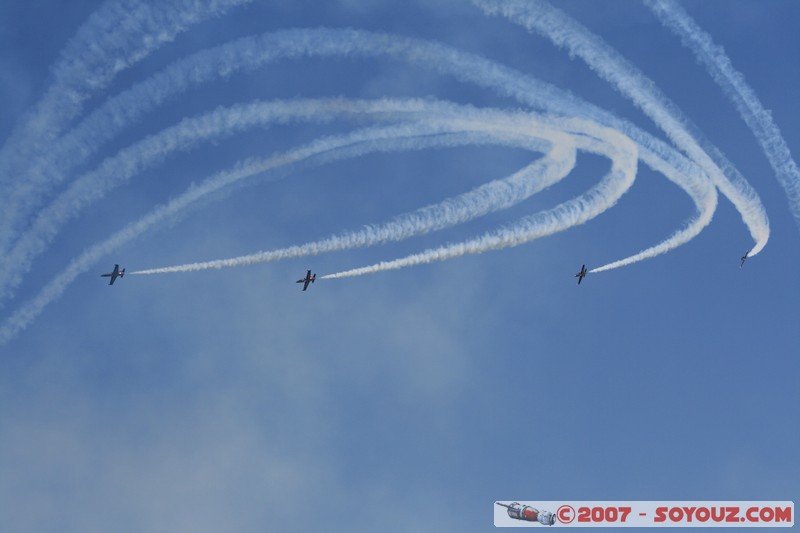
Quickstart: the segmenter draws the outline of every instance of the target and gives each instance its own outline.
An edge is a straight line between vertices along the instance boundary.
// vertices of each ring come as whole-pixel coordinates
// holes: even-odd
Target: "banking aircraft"
[[[316,275],[317,274],[312,274],[311,270],[308,270],[306,275],[305,278],[297,280],[296,283],[304,283],[303,289],[301,290],[306,291],[309,284],[310,283],[314,283]]]
[[[575,277],[578,277],[578,283],[580,286],[582,279],[586,276],[587,272],[586,268],[584,263],[579,273],[575,274]]]
[[[108,273],[101,274],[101,277],[111,277],[109,285],[113,285],[117,277],[123,277],[125,273],[125,269],[120,270],[118,264],[115,264],[113,271]]]
[[[748,258],[749,254],[749,250],[745,252],[745,254],[741,257],[741,261],[740,268],[743,267],[743,266],[745,262]]]

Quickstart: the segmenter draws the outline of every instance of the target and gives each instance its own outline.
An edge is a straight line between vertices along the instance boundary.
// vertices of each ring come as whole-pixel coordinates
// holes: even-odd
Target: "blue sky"
[[[712,221],[696,238],[662,256],[587,277],[578,288],[573,275],[584,262],[591,269],[636,253],[669,237],[695,214],[688,194],[640,162],[633,186],[611,207],[587,223],[519,246],[358,277],[319,280],[304,293],[293,282],[311,268],[321,276],[394,259],[516,225],[517,220],[572,199],[598,183],[610,166],[607,158],[581,150],[566,179],[514,206],[435,232],[388,244],[237,268],[122,278],[110,289],[98,275],[117,263],[131,271],[252,254],[344,234],[450,198],[517,171],[542,155],[505,142],[371,153],[253,176],[213,194],[88,262],[60,294],[0,348],[0,523],[12,531],[354,531],[484,531],[492,528],[494,500],[796,500],[799,495],[797,353],[800,235],[784,191],[751,130],[691,52],[645,6],[631,2],[566,1],[557,5],[637,67],[726,155],[757,192],[769,220],[769,242],[740,269],[738,258],[755,244],[734,205],[721,195]],[[484,58],[558,87],[668,142],[649,118],[580,60],[504,16],[490,15],[469,2],[367,2],[247,2],[191,23],[89,92],[71,116],[68,99],[42,115],[56,138],[19,135],[52,86],[85,87],[86,76],[65,77],[54,65],[92,47],[73,37],[83,34],[113,61],[133,56],[143,35],[112,45],[125,31],[95,32],[101,2],[5,2],[0,8],[0,131],[6,149],[1,186],[4,207],[22,205],[12,189],[28,182],[37,161],[52,159],[53,143],[112,98],[196,53],[246,37],[292,29],[349,28],[432,41]],[[418,98],[502,110],[510,118],[531,110],[525,104],[497,91],[397,57],[304,54],[194,84],[120,128],[82,160],[70,149],[52,165],[63,174],[11,233],[15,239],[73,182],[135,144],[188,118],[256,100]],[[0,308],[3,328],[82,252],[187,190],[249,158],[266,157],[359,129],[392,125],[365,117],[251,127],[203,139],[138,171],[62,223]],[[798,3],[736,1],[680,4],[726,53],[769,111],[791,150],[798,145]]]

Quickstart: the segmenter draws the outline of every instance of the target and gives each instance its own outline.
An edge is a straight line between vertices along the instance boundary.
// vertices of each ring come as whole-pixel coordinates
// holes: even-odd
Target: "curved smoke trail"
[[[494,231],[464,242],[432,249],[395,260],[323,276],[320,279],[334,279],[358,276],[450,259],[468,254],[477,254],[520,245],[542,237],[547,236],[586,222],[602,213],[614,205],[633,183],[636,175],[638,155],[636,145],[622,137],[619,143],[614,145],[614,150],[605,154],[613,160],[612,168],[599,183],[581,196],[563,203],[550,210],[545,211],[523,218],[511,226]],[[595,148],[599,154],[607,149],[608,145],[597,143]]]
[[[565,139],[563,134],[545,159],[532,164],[508,178],[491,182],[467,193],[395,218],[386,223],[339,235],[307,244],[231,258],[136,271],[130,273],[145,275],[186,272],[242,266],[275,261],[396,241],[462,223],[488,213],[512,206],[559,180],[573,169],[575,162],[575,148],[606,156],[612,160],[612,169],[625,168],[624,172],[614,171],[600,190],[604,192],[612,188],[615,192],[602,194],[592,193],[576,203],[593,216],[609,208],[632,183],[635,175],[637,149],[634,143],[618,133],[582,120],[572,119],[555,119],[550,117],[549,122],[559,126],[572,137]],[[540,127],[530,128],[537,123],[531,115],[522,115],[500,121],[492,127],[493,131],[538,137],[545,134]],[[570,214],[575,209],[563,208],[552,211],[549,216],[551,228],[566,228],[589,219],[581,216],[573,217],[568,223],[558,219]],[[515,238],[518,244],[557,230],[535,234],[536,230],[526,229],[532,236]],[[484,129],[486,125],[485,118],[469,127]],[[511,242],[515,239],[504,238],[504,242]],[[596,207],[589,201],[600,202]],[[493,249],[499,249],[501,245],[495,244]],[[448,258],[459,254],[454,251]],[[466,122],[460,127],[467,128]],[[464,249],[477,249],[473,246]],[[479,253],[464,251],[460,253]]]
[[[645,0],[645,5],[651,9],[665,26],[680,37],[682,43],[693,51],[698,61],[705,66],[709,73],[736,108],[742,118],[755,135],[787,196],[796,223],[800,226],[800,170],[792,157],[790,150],[770,112],[764,108],[754,91],[747,83],[743,75],[735,69],[722,47],[715,45],[711,37],[699,27],[680,5],[671,0]]]
[[[418,143],[398,144],[395,138],[429,136],[448,132],[452,134],[473,130],[467,142],[502,142],[512,146],[521,145],[543,151],[547,145],[557,145],[549,151],[554,161],[545,183],[554,181],[567,173],[575,162],[570,148],[573,144],[591,152],[607,155],[612,161],[612,169],[624,167],[630,170],[620,179],[616,169],[607,176],[598,192],[585,195],[576,205],[585,212],[605,210],[607,206],[590,205],[590,202],[606,201],[603,195],[620,195],[632,184],[636,163],[636,146],[621,134],[580,119],[560,119],[553,117],[537,117],[528,113],[515,115],[492,110],[479,110],[470,107],[413,100],[409,101],[351,102],[338,100],[314,101],[298,103],[297,109],[318,110],[325,105],[339,113],[345,108],[352,113],[369,109],[385,118],[395,119],[404,114],[425,120],[425,124],[414,123],[381,129],[369,128],[349,135],[321,139],[299,149],[274,157],[246,162],[233,170],[221,173],[195,187],[118,233],[100,245],[94,246],[71,263],[69,267],[43,288],[37,296],[14,313],[0,328],[0,342],[6,342],[34,319],[48,303],[59,296],[70,282],[101,254],[135,237],[156,224],[172,217],[205,196],[248,177],[316,157],[316,164],[343,157],[354,157],[380,149],[410,149],[431,144],[431,139],[424,138]],[[526,195],[517,193],[486,195],[490,187],[484,187],[471,197],[473,211],[467,209],[461,196],[461,209],[451,210],[460,202],[443,203],[438,218],[426,212],[430,227],[455,222],[453,217],[475,216],[474,202],[488,197],[499,203],[511,203]],[[530,186],[531,179],[515,185],[531,194],[538,188]],[[558,215],[563,217],[572,215],[571,209],[562,209]],[[465,142],[456,137],[447,141],[452,145]],[[475,132],[484,136],[476,139]]]
[[[641,109],[676,145],[704,170],[719,190],[735,205],[755,242],[750,254],[755,255],[764,247],[769,237],[769,225],[766,213],[756,192],[739,173],[724,173],[720,166],[733,167],[728,161],[716,162],[708,155],[722,155],[717,151],[702,148],[690,132],[688,121],[673,103],[657,89],[654,83],[597,36],[561,11],[542,0],[521,1],[517,0],[472,0],[488,13],[500,12],[511,20],[550,39],[555,45],[565,48],[571,55],[579,57],[593,70]]]
[[[81,113],[84,102],[94,94],[103,89],[121,72],[142,60],[191,26],[251,0],[174,0],[150,4],[136,0],[113,0],[105,3],[83,24],[74,37],[65,47],[57,64],[52,69],[53,81],[34,109],[24,115],[0,150],[0,191],[6,199],[0,218],[0,254],[8,248],[14,227],[20,218],[28,215],[32,184],[39,182],[36,173],[28,174],[28,165],[37,158],[48,157],[48,151],[66,124]]]
[[[222,138],[251,127],[302,121],[328,122],[340,118],[370,115],[377,120],[404,120],[430,118],[458,113],[463,124],[497,121],[497,112],[469,107],[415,100],[391,100],[363,101],[340,99],[327,99],[319,100],[298,99],[242,104],[219,108],[211,113],[183,120],[178,124],[146,138],[122,150],[116,155],[107,159],[96,169],[80,177],[63,193],[39,213],[29,229],[20,237],[0,269],[0,302],[10,296],[12,290],[21,283],[23,276],[31,267],[32,260],[46,249],[66,222],[74,217],[89,204],[100,199],[111,189],[127,181],[147,168],[163,161],[168,155],[180,150],[187,150],[204,140]],[[515,128],[530,135],[530,128],[538,128],[543,135],[552,135],[553,127],[546,125],[544,120],[526,114],[527,125],[515,124]],[[504,115],[509,130],[513,122]],[[457,123],[448,127],[459,127]]]
[[[549,152],[546,156],[504,179],[488,183],[474,190],[436,205],[426,206],[414,212],[399,216],[383,224],[370,225],[358,231],[333,236],[326,239],[276,250],[267,251],[231,258],[129,272],[132,275],[147,275],[186,272],[244,266],[315,255],[336,251],[340,251],[401,240],[452,226],[516,204],[565,177],[575,165],[575,150],[573,146],[559,145]]]
[[[74,259],[51,280],[45,284],[35,297],[18,308],[0,327],[0,344],[6,343],[34,320],[48,304],[58,298],[72,281],[103,256],[158,224],[171,219],[204,197],[241,180],[291,165],[306,164],[320,165],[340,159],[359,157],[371,152],[419,149],[434,146],[457,146],[461,144],[474,144],[489,141],[484,133],[479,138],[473,133],[435,133],[429,125],[420,125],[415,131],[412,126],[362,129],[347,135],[324,138],[288,152],[267,158],[255,159],[241,163],[234,169],[221,172],[187,191],[182,195],[159,207],[141,219],[128,225],[104,241],[94,245]],[[525,141],[530,147],[530,138]]]
[[[377,225],[306,244],[224,260],[137,272],[144,273],[230,266],[371,245],[440,229],[515,204],[565,176],[575,164],[575,148],[603,153],[613,161],[611,171],[585,194],[504,228],[458,244],[440,247],[404,258],[325,277],[345,277],[514,246],[586,222],[612,206],[634,181],[638,159],[689,193],[697,212],[667,239],[634,255],[591,270],[598,273],[667,252],[693,238],[710,222],[717,204],[717,188],[735,204],[755,241],[752,256],[763,247],[769,236],[768,221],[756,193],[738,172],[645,77],[596,36],[544,2],[476,0],[488,12],[500,11],[578,56],[650,116],[685,155],[631,123],[555,87],[487,59],[434,42],[360,30],[286,30],[243,39],[194,54],[108,100],[59,139],[65,124],[80,115],[84,99],[105,87],[117,72],[138,61],[194,22],[250,0],[181,0],[151,5],[132,0],[108,1],[79,33],[54,71],[56,81],[37,107],[22,120],[0,152],[0,187],[12,192],[12,205],[0,215],[0,250],[15,244],[0,266],[0,299],[7,297],[30,268],[31,261],[51,243],[62,224],[109,190],[178,151],[188,150],[201,141],[215,140],[258,124],[334,120],[361,115],[393,126],[367,128],[336,137],[325,137],[275,157],[248,159],[200,184],[87,250],[0,326],[0,342],[5,342],[29,322],[81,272],[105,253],[163,221],[174,218],[206,196],[246,178],[288,166],[316,165],[373,151],[393,151],[487,143],[526,147],[547,154],[513,175]],[[70,172],[121,131],[149,111],[193,86],[282,59],[306,57],[386,58],[401,61],[494,91],[534,110],[559,115],[540,119],[540,138],[515,123],[531,116],[522,112],[504,113],[438,102],[405,100],[393,109],[388,100],[373,102],[339,99],[287,102],[241,104],[189,119],[131,145],[82,176],[38,214],[26,231],[18,235],[23,220],[36,211],[53,184],[66,180]],[[792,173],[771,127],[748,95],[740,96],[755,118],[752,126],[766,152],[769,147],[785,176]],[[121,26],[100,50],[90,48],[92,31]],[[9,169],[24,170],[25,179],[11,184]],[[723,91],[744,93],[736,78]],[[156,37],[132,42],[143,35]],[[723,77],[731,75],[722,64]],[[725,63],[718,55],[711,62]]]
[[[567,116],[578,114],[621,131],[638,142],[643,162],[663,174],[689,193],[699,213],[684,228],[661,243],[623,261],[630,262],[665,252],[690,240],[709,222],[716,204],[705,175],[692,169],[674,150],[637,127],[554,87],[475,55],[465,53],[438,43],[356,30],[288,30],[240,40],[195,54],[170,66],[164,71],[135,86],[109,101],[69,134],[53,152],[49,167],[65,171],[92,152],[92,148],[111,138],[123,127],[148,110],[192,86],[241,69],[250,69],[283,58],[306,56],[329,56],[392,57],[495,90],[536,108],[555,112]],[[77,192],[84,196],[83,205],[70,210],[72,216],[96,196],[101,187],[73,187],[42,212],[17,247],[15,258],[28,249],[33,256],[40,252],[64,219],[55,220],[48,214],[64,210],[67,205],[78,205]],[[155,145],[150,151],[164,155],[169,151]],[[666,167],[682,167],[682,172],[662,171]],[[46,235],[44,244],[37,242],[37,235]],[[57,173],[49,174],[50,182],[59,178]],[[12,286],[20,283],[18,276],[10,280]],[[0,272],[0,288],[6,277]],[[151,135],[149,145],[157,144]],[[148,143],[141,141],[138,150]],[[106,182],[105,187],[113,187],[113,183]]]

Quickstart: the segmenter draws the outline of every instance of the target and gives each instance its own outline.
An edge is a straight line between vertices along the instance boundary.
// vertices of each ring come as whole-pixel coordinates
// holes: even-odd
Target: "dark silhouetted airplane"
[[[304,283],[303,289],[301,290],[306,291],[309,284],[310,283],[314,283],[316,277],[316,273],[312,275],[311,270],[308,270],[306,275],[305,278],[297,280],[296,283]]]
[[[109,285],[113,285],[117,277],[123,277],[125,273],[125,269],[120,270],[118,264],[115,264],[113,271],[108,273],[101,274],[101,277],[110,277]]]
[[[575,274],[575,277],[578,277],[578,283],[580,286],[582,279],[586,276],[587,272],[586,268],[584,263],[579,273]]]

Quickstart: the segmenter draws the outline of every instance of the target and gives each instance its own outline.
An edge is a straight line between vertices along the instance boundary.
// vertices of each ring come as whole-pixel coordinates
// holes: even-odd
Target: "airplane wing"
[[[303,283],[304,285],[302,291],[306,291],[309,284],[310,283],[314,282],[315,276],[314,274],[312,277],[312,273],[311,270],[308,270],[306,275],[305,278],[300,279],[295,282],[298,283]]]
[[[115,264],[114,268],[110,275],[110,280],[109,285],[113,285],[116,279],[119,275],[119,265]]]

